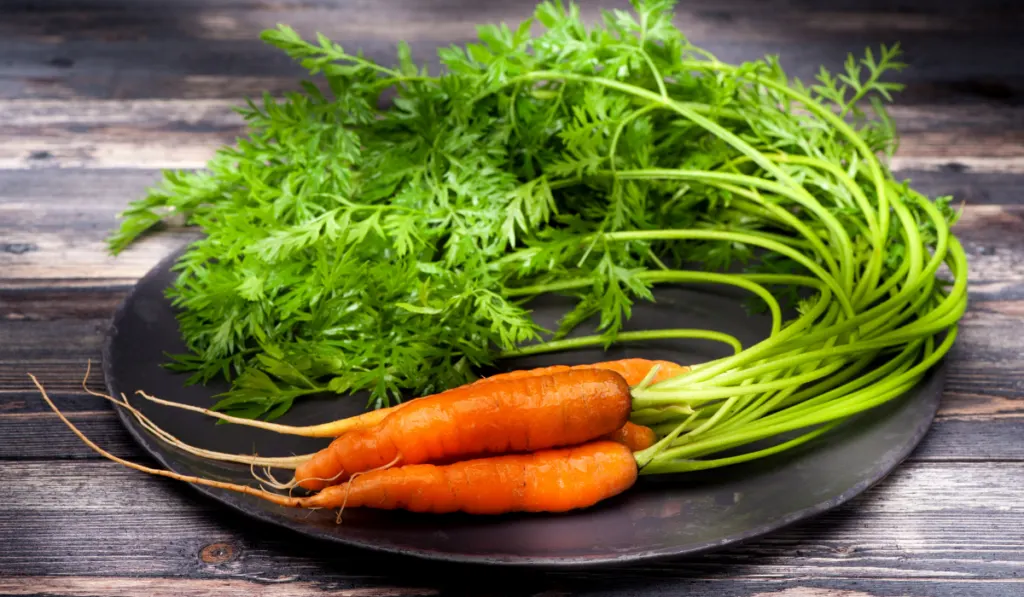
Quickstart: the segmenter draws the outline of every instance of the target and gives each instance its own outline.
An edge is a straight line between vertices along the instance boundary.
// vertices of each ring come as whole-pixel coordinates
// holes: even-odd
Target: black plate
[[[758,536],[821,513],[846,502],[883,478],[911,452],[928,430],[939,403],[945,372],[944,364],[936,367],[918,387],[900,398],[855,419],[797,450],[729,468],[680,475],[642,478],[630,491],[593,508],[566,514],[487,517],[419,514],[348,509],[340,526],[332,512],[287,509],[236,493],[196,486],[200,492],[260,520],[287,527],[305,535],[370,549],[442,560],[505,565],[577,566],[627,562],[704,552]],[[224,386],[185,386],[185,377],[162,368],[166,354],[184,351],[173,309],[163,293],[174,278],[169,269],[175,253],[148,273],[116,312],[105,344],[103,369],[108,391],[113,395],[141,390],[176,402],[207,406]],[[715,329],[736,335],[746,347],[768,335],[768,319],[746,314],[739,296],[710,287],[677,287],[659,291],[657,303],[636,305],[630,327],[694,327]],[[290,437],[233,425],[217,425],[202,415],[153,404],[136,397],[133,402],[159,425],[188,443],[212,450],[278,456],[307,453],[323,447],[328,440]],[[706,341],[675,341],[626,346],[605,352],[591,349],[506,362],[507,369],[558,363],[571,364],[631,356],[671,359],[686,364],[729,355],[729,347]],[[142,429],[124,409],[116,409],[135,439],[163,465],[177,472],[251,484],[248,467],[202,460],[169,446]],[[312,424],[357,413],[365,403],[363,397],[302,399],[280,422],[290,424]],[[548,325],[566,305],[551,301],[536,306],[539,321]]]

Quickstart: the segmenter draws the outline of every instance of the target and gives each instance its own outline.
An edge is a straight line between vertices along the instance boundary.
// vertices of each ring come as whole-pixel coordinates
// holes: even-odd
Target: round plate
[[[832,509],[867,489],[894,469],[924,437],[938,407],[945,373],[944,364],[933,369],[917,388],[900,398],[864,414],[796,450],[732,467],[678,475],[642,477],[630,491],[588,509],[562,514],[485,516],[441,515],[349,509],[339,525],[333,512],[282,508],[246,495],[195,485],[200,492],[253,517],[313,537],[376,550],[442,560],[506,565],[577,566],[619,563],[704,552],[756,537]],[[105,344],[103,369],[108,391],[115,396],[123,393],[158,425],[187,443],[213,450],[274,456],[310,453],[327,444],[329,440],[285,436],[236,425],[217,425],[206,416],[148,402],[133,394],[139,390],[179,403],[209,406],[226,385],[185,385],[186,376],[165,369],[166,355],[184,352],[174,311],[164,293],[175,277],[169,268],[180,253],[172,254],[144,277],[116,312]],[[635,304],[629,328],[690,327],[715,329],[735,335],[746,347],[768,336],[770,322],[764,317],[746,314],[741,296],[712,286],[659,288],[656,303]],[[728,355],[732,350],[723,344],[697,340],[624,345],[609,351],[585,350],[520,359],[503,364],[508,369],[554,364],[573,364],[634,356],[671,359],[686,365]],[[180,473],[253,485],[247,466],[212,462],[183,453],[146,432],[122,407],[118,415],[137,441],[164,466]],[[289,424],[312,424],[362,412],[365,396],[302,398],[279,422]],[[567,304],[552,298],[536,305],[535,313],[542,325],[551,325]]]

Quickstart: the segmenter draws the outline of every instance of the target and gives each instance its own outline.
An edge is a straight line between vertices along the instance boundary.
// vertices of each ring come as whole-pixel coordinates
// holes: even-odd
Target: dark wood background
[[[148,477],[97,458],[46,409],[25,373],[34,372],[86,433],[121,456],[146,461],[107,407],[78,388],[88,358],[98,363],[101,337],[112,312],[136,279],[184,239],[172,236],[153,237],[116,259],[105,256],[103,244],[118,211],[158,179],[160,167],[201,167],[214,148],[242,132],[231,110],[244,96],[295,88],[299,71],[287,58],[257,40],[258,32],[282,21],[308,35],[317,30],[376,59],[390,60],[396,40],[407,39],[420,59],[432,59],[437,46],[467,40],[478,21],[518,21],[533,9],[527,0],[0,0],[0,595],[300,596],[527,595],[705,595],[765,597],[1024,596],[1024,4],[1016,0],[937,2],[926,0],[692,0],[678,4],[679,23],[692,39],[731,61],[776,53],[793,73],[807,79],[821,63],[832,68],[867,45],[900,41],[905,51],[907,86],[893,111],[904,140],[893,167],[929,195],[952,194],[966,205],[956,231],[970,252],[970,301],[940,414],[926,440],[902,467],[859,499],[814,521],[707,557],[588,573],[484,571],[486,584],[467,581],[467,569],[376,555],[303,540],[220,508],[181,484]],[[584,11],[593,15],[599,3],[585,2]]]

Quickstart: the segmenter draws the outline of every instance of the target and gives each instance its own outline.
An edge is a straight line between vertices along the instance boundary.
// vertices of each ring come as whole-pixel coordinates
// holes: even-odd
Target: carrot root
[[[97,453],[110,460],[132,469],[152,475],[165,477],[184,482],[233,491],[264,499],[281,506],[294,507],[300,505],[301,498],[295,498],[283,496],[249,486],[212,480],[194,476],[185,475],[162,469],[158,469],[138,464],[124,459],[110,453],[93,442],[70,421],[56,406],[48,395],[43,386],[33,374],[29,373],[29,376],[40,392],[44,400],[66,426],[89,447]]]
[[[89,360],[82,384],[83,391],[92,396],[102,398],[127,410],[137,420],[139,424],[165,442],[185,452],[208,459],[254,466],[267,466],[285,469],[295,469],[310,458],[312,454],[287,457],[264,457],[227,453],[209,450],[194,446],[183,441],[161,428],[139,410],[130,404],[123,394],[121,399],[89,389],[87,383],[91,370],[91,360]]]
[[[286,457],[262,457],[255,455],[234,454],[214,451],[196,447],[181,440],[159,427],[126,400],[120,401],[107,396],[103,396],[129,411],[141,425],[162,440],[178,449],[197,456],[213,460],[256,466],[269,467],[293,470],[312,457],[312,454],[301,455]]]
[[[306,437],[335,437],[353,429],[375,424],[390,414],[390,409],[380,409],[360,414],[356,416],[311,426],[292,426],[232,416],[209,409],[170,401],[156,397],[139,390],[137,394],[148,400],[158,404],[199,413],[232,423],[265,430],[288,435],[296,435]]]
[[[275,489],[291,492],[296,486],[315,491],[343,482],[350,467],[342,466],[340,460],[325,466],[314,461],[332,446],[314,454],[285,457],[264,457],[218,452],[192,446],[162,429],[132,405],[123,394],[121,400],[88,389],[86,383],[89,373],[88,368],[82,389],[92,395],[101,397],[127,409],[142,426],[162,440],[181,450],[203,458],[249,465],[253,478]],[[625,396],[629,386],[644,386],[659,380],[664,376],[671,377],[689,369],[666,361],[650,361],[643,359],[624,359],[587,365],[546,367],[500,374],[425,398],[435,400],[445,395],[449,398],[462,394],[461,390],[503,382],[524,383],[526,378],[548,377],[599,370],[615,372],[626,382]],[[419,399],[390,408],[373,411],[357,416],[313,426],[298,427],[238,418],[201,407],[172,402],[148,394],[140,390],[137,394],[154,403],[199,413],[231,422],[275,432],[315,437],[345,429],[378,433],[388,416],[411,404],[424,404]],[[578,441],[604,439],[618,442],[636,453],[649,448],[654,442],[654,432],[650,429],[624,420],[623,426],[614,431],[597,436],[579,437]],[[271,472],[271,468],[294,469],[295,473],[289,482],[280,482]],[[356,475],[383,467],[365,462],[351,471]],[[546,448],[576,443],[575,441],[536,446]],[[431,462],[431,458],[418,458],[412,464]],[[263,468],[263,475],[257,474],[256,466]],[[349,460],[341,455],[329,459]],[[403,456],[400,452],[395,455],[396,460]]]

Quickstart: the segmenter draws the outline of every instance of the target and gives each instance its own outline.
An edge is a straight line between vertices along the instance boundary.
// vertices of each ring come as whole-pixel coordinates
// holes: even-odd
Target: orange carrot
[[[299,499],[303,507],[337,508],[342,507],[365,507],[379,509],[402,509],[416,512],[447,513],[459,511],[474,514],[499,514],[511,512],[561,512],[590,506],[625,491],[635,483],[638,474],[636,462],[631,451],[620,443],[606,441],[596,441],[574,447],[542,450],[526,454],[512,454],[460,461],[446,465],[418,464],[364,473],[345,483],[331,486],[313,496]]]
[[[294,482],[307,489],[315,490],[344,481],[352,474],[379,468],[397,460],[401,465],[435,462],[454,458],[529,451],[580,444],[613,432],[626,424],[631,408],[630,388],[621,375],[602,369],[581,369],[546,375],[467,385],[432,396],[413,400],[395,411],[374,427],[351,431],[335,439],[330,445],[296,468]]]
[[[669,361],[637,358],[617,360],[571,366],[559,365],[512,371],[481,378],[466,385],[476,385],[484,383],[508,381],[527,377],[545,375],[570,371],[590,369],[601,369],[614,371],[622,375],[628,385],[634,386],[640,383],[657,364],[661,367],[650,383],[656,383],[689,371],[689,367],[680,365]],[[379,423],[392,412],[412,402],[410,401],[364,413],[339,421],[332,422],[337,425],[330,430],[337,435],[357,429],[371,427]],[[336,426],[344,421],[344,426]],[[331,423],[322,425],[325,427]]]
[[[634,452],[646,449],[652,446],[656,441],[656,435],[654,431],[648,427],[636,424],[628,421],[624,426],[612,433],[601,438],[620,443],[624,445]]]
[[[141,465],[113,455],[95,444],[64,416],[35,377],[29,374],[45,401],[61,420],[89,447],[104,457],[132,469],[185,482],[219,488],[249,495],[286,507],[327,508],[361,507],[383,509],[404,509],[417,512],[443,513],[459,511],[475,514],[499,514],[515,512],[559,512],[588,507],[626,491],[637,481],[638,469],[634,456],[628,448],[616,442],[596,441],[574,447],[539,450],[533,453],[495,456],[461,461],[442,466],[423,464],[366,472],[343,484],[335,485],[309,497],[290,497],[247,486],[182,474]]]
[[[680,365],[669,361],[637,358],[630,358],[575,366],[558,365],[500,373],[492,376],[481,378],[467,385],[471,386],[483,383],[499,382],[564,372],[593,369],[611,370],[622,375],[628,385],[634,386],[642,382],[655,366],[661,366],[650,383],[656,383],[689,371],[689,367]],[[411,403],[411,400],[392,407],[382,408],[345,419],[347,423],[345,431],[374,426],[395,410]],[[626,441],[627,446],[642,446],[633,450],[644,449],[653,444],[653,431],[647,430],[650,434],[650,443],[644,444],[646,436],[641,427],[627,422],[626,427],[633,426],[629,429],[623,428],[614,437],[608,436],[616,441]],[[636,439],[635,443],[629,442]]]
[[[395,407],[376,410],[352,417],[312,426],[298,427],[237,418],[192,406],[159,399],[141,391],[137,393],[151,401],[173,407],[196,411],[242,424],[286,434],[319,437],[329,436],[332,432],[340,435],[350,430],[373,427],[396,410],[411,403],[403,403]],[[587,365],[567,366],[563,365],[510,372],[482,379],[469,385],[561,372],[589,369],[605,369],[621,372],[629,385],[636,385],[643,381],[655,365],[661,365],[661,369],[653,378],[654,383],[685,371],[689,368],[665,361],[651,361],[643,359],[624,359]],[[294,469],[312,458],[316,454],[308,454],[285,457],[261,457],[253,455],[221,453],[192,446],[165,432],[127,402],[94,392],[89,392],[113,402],[130,411],[144,427],[180,449],[198,456],[222,461],[242,463],[254,466]],[[653,445],[654,433],[650,429],[628,422],[622,428],[602,437],[623,444],[635,451],[643,450]],[[276,486],[288,487],[295,484],[283,484],[268,479]]]
[[[489,381],[499,381],[572,370],[599,369],[614,371],[622,375],[628,385],[634,386],[642,382],[656,365],[661,367],[649,383],[657,383],[689,371],[689,367],[663,360],[651,360],[640,358],[629,358],[574,366],[558,365],[503,373],[477,380],[474,384]],[[644,450],[656,442],[656,433],[650,428],[632,423],[627,421],[623,427],[601,438],[621,443],[634,451]]]
[[[688,371],[690,367],[682,366],[665,360],[651,360],[639,358],[629,358],[595,363],[569,366],[565,365],[559,365],[501,373],[493,376],[483,378],[471,383],[476,384],[492,381],[502,381],[537,375],[544,375],[572,370],[592,369],[594,368],[614,371],[620,374],[630,386],[639,384],[657,364],[661,367],[651,383],[656,383]]]
[[[150,401],[167,406],[197,412],[233,423],[284,434],[311,437],[337,437],[350,431],[374,427],[394,411],[416,401],[404,402],[392,407],[377,409],[346,418],[308,426],[293,426],[236,417],[196,406],[178,403],[158,398],[139,390],[139,395]],[[508,372],[480,379],[467,385],[475,385],[488,382],[513,380],[531,376],[586,369],[605,369],[619,372],[630,386],[635,386],[643,380],[655,365],[661,366],[652,383],[658,382],[688,371],[689,367],[679,365],[668,361],[633,358],[572,366],[560,365]],[[439,396],[458,388],[430,396]]]

